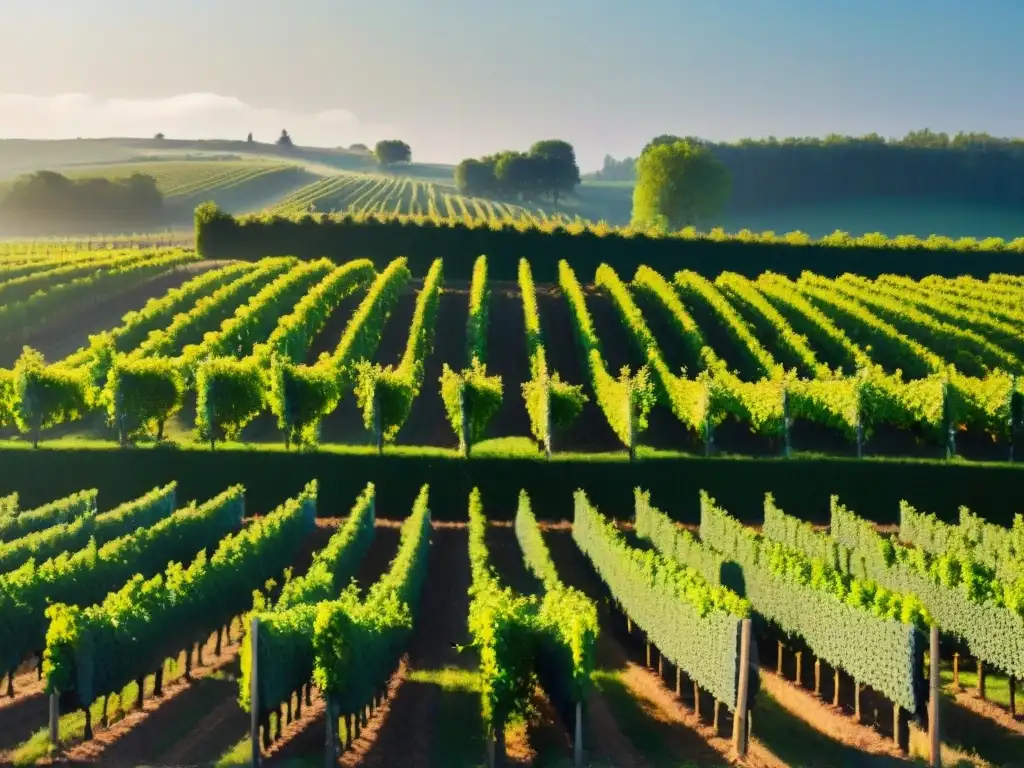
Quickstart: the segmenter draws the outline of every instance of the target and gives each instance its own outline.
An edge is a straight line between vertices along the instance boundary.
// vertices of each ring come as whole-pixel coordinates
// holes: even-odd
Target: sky
[[[340,146],[392,137],[408,141],[418,162],[450,162],[504,149],[527,149],[534,140],[559,137],[573,143],[583,170],[598,168],[604,155],[635,155],[652,135],[675,133],[725,141],[750,136],[822,135],[829,133],[901,135],[914,128],[984,130],[996,135],[1024,135],[1024,0],[516,0],[75,0],[1,0],[0,138],[59,138],[152,135],[159,131],[171,138],[242,138],[251,130],[258,140],[273,140],[284,127],[299,145]]]

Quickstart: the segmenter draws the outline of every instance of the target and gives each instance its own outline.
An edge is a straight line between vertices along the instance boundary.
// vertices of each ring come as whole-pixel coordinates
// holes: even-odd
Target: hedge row
[[[464,519],[468,494],[479,485],[489,518],[512,520],[520,490],[525,488],[540,519],[565,519],[572,494],[579,487],[608,509],[630,509],[637,485],[673,502],[673,514],[683,521],[699,522],[699,491],[704,488],[723,505],[741,512],[744,521],[760,523],[764,492],[772,491],[778,504],[806,521],[828,523],[830,495],[838,494],[853,507],[870,511],[874,522],[897,524],[900,499],[953,521],[964,504],[994,523],[1010,525],[1014,510],[1024,509],[1024,466],[934,461],[827,458],[641,458],[630,464],[624,455],[613,458],[556,455],[552,460],[478,456],[468,462],[444,451],[389,451],[378,457],[372,449],[326,450],[311,453],[229,446],[215,451],[171,447],[123,449],[113,446],[17,448],[0,446],[0,495],[17,491],[25,508],[88,488],[97,488],[105,505],[120,504],[177,479],[179,500],[211,498],[229,484],[245,485],[247,509],[264,514],[317,478],[319,483],[318,510],[329,517],[344,514],[368,481],[375,483],[379,515],[389,517],[405,515],[419,486],[430,483],[435,519]]]
[[[985,277],[994,272],[1020,274],[1024,268],[1024,259],[1016,248],[984,249],[975,241],[970,249],[947,239],[932,240],[832,237],[813,244],[806,236],[764,242],[738,236],[719,238],[688,236],[653,237],[640,233],[631,234],[553,229],[452,225],[397,218],[381,220],[306,216],[297,220],[279,218],[239,220],[218,210],[213,205],[196,209],[196,246],[205,258],[257,259],[268,255],[286,253],[305,258],[329,257],[340,261],[363,256],[374,260],[378,269],[397,256],[406,256],[414,274],[424,274],[435,257],[442,254],[449,260],[448,279],[469,281],[476,256],[486,252],[490,259],[492,280],[515,280],[519,257],[530,253],[538,282],[557,282],[557,260],[566,259],[578,270],[583,281],[589,283],[598,264],[604,262],[620,273],[631,272],[642,263],[666,274],[684,267],[707,276],[728,270],[753,277],[767,270],[795,277],[807,268],[832,277],[850,272],[869,277],[892,272],[918,278],[930,275],[970,275]]]

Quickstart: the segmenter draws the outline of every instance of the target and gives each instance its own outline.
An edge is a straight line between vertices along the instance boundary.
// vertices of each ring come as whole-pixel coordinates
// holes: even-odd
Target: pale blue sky
[[[986,130],[997,135],[1024,135],[1024,0],[525,0],[493,3],[483,0],[71,0],[0,0],[0,136],[66,137],[120,134],[206,137],[255,130],[259,138],[288,127],[297,143],[334,145],[397,136],[411,142],[416,160],[449,161],[558,136],[574,143],[585,170],[598,166],[604,154],[634,154],[653,134],[674,132],[727,140],[744,136],[877,132],[897,136],[913,128]],[[84,98],[53,100],[60,94],[81,94]]]

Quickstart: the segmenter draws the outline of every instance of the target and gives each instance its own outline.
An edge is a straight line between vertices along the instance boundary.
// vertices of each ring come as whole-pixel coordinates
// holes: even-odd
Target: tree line
[[[133,229],[159,224],[164,211],[164,198],[154,178],[148,175],[136,173],[126,178],[92,178],[72,179],[52,171],[41,171],[17,177],[0,200],[0,227],[11,234],[58,234],[100,231],[116,228]]]
[[[478,158],[466,158],[457,165],[455,171],[455,183],[460,192],[467,195],[510,197],[526,200],[539,199],[547,194],[556,205],[561,195],[571,193],[580,182],[580,172],[572,145],[562,140],[553,139],[535,142],[528,151],[505,151]]]
[[[733,179],[732,194],[726,210],[743,211],[811,203],[846,202],[853,200],[906,197],[936,199],[951,202],[1024,207],[1024,140],[996,138],[983,133],[959,133],[952,136],[926,129],[909,133],[901,139],[886,139],[876,134],[858,137],[831,135],[822,138],[744,139],[734,143],[712,142],[695,137],[659,136],[647,145],[685,140],[690,145],[706,148],[728,168]],[[636,177],[637,158],[618,160],[607,155],[603,168],[593,176],[603,180],[633,181]]]

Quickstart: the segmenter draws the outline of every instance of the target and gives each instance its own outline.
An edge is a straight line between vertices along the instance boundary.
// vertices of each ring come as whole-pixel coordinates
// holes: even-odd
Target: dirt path
[[[538,310],[550,367],[569,383],[582,385],[589,400],[584,406],[582,412],[564,433],[555,436],[555,451],[622,451],[623,446],[611,429],[596,403],[583,357],[576,338],[570,309],[565,298],[556,286],[545,286],[537,285]]]
[[[198,715],[215,705],[209,694],[224,690],[237,695],[237,686],[228,683],[219,687],[213,675],[237,662],[239,634],[237,624],[233,637],[235,642],[222,649],[221,657],[214,656],[215,639],[211,636],[204,645],[204,667],[193,666],[194,683],[189,684],[182,676],[164,685],[164,696],[146,698],[142,709],[133,710],[107,728],[96,728],[93,740],[74,745],[63,753],[64,760],[71,763],[96,763],[113,766],[140,765],[158,761],[161,751],[172,747],[177,739],[188,740],[192,735],[189,730],[196,721]],[[183,657],[179,657],[179,668],[183,668]]]
[[[88,343],[89,336],[119,326],[125,313],[139,309],[151,298],[161,296],[200,274],[224,266],[225,262],[207,260],[185,265],[160,275],[96,305],[82,310],[46,329],[21,343],[0,347],[0,367],[11,367],[21,352],[24,343],[40,351],[48,361],[56,361],[76,351]]]
[[[477,660],[470,650],[460,653],[454,646],[466,644],[470,577],[467,532],[464,526],[434,524],[427,578],[408,655],[408,676],[391,699],[389,713],[361,764],[366,766],[420,768],[441,765],[454,767],[482,762],[483,753],[455,755],[448,751],[449,746],[477,746],[473,731],[479,732],[479,693],[445,683],[444,671],[456,677],[476,669]]]
[[[823,756],[842,758],[873,766],[893,766],[905,764],[909,761],[895,746],[891,740],[869,726],[859,724],[840,709],[836,709],[817,697],[813,693],[763,668],[761,672],[762,694],[767,694],[771,701],[762,703],[759,711],[755,709],[754,717],[759,739],[767,750],[778,753],[780,759],[792,761],[800,754],[808,754],[814,751]],[[817,739],[826,738],[837,743],[826,748],[811,749],[817,746],[812,739],[779,739],[778,728],[773,728],[783,713],[789,717],[803,722],[816,732]],[[799,750],[795,755],[791,746],[799,742]],[[769,718],[762,728],[761,719]]]
[[[496,282],[492,284],[489,328],[488,333],[488,373],[502,376],[503,386],[502,404],[487,431],[490,438],[530,436],[530,423],[522,393],[522,385],[530,376],[521,294],[515,282]]]
[[[15,697],[9,697],[0,692],[0,753],[16,746],[26,740],[38,729],[45,726],[48,715],[48,702],[44,690],[45,682],[38,679],[37,671],[33,668],[15,675],[14,682]],[[0,691],[6,692],[6,678],[4,678]]]

